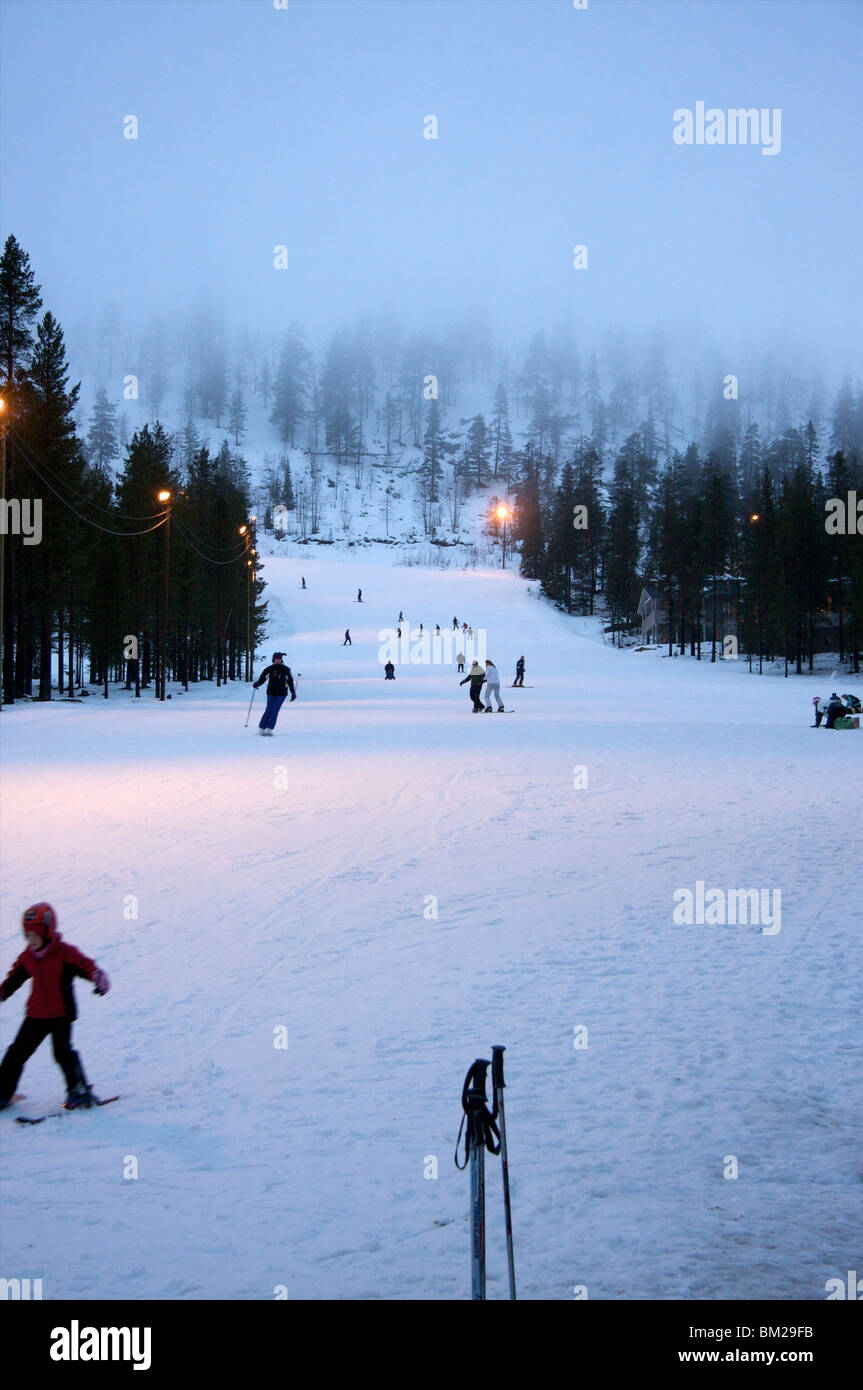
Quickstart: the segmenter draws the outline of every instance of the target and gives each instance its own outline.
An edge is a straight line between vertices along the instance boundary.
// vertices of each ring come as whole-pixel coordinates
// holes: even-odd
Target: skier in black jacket
[[[290,668],[283,663],[284,653],[274,651],[271,665],[265,668],[258,681],[254,682],[254,689],[259,688],[267,679],[267,704],[259,725],[259,735],[264,736],[272,736],[280,709],[289,690],[292,702],[297,697]]]
[[[486,680],[486,675],[479,663],[475,659],[468,674],[459,684],[463,685],[469,682],[469,695],[473,705],[473,712],[481,712],[484,708],[481,697],[481,689]]]

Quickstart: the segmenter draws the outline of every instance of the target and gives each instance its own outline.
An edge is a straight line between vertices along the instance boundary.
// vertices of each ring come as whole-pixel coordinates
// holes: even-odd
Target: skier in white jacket
[[[500,694],[500,677],[497,669],[492,661],[486,660],[486,699],[485,712],[492,712],[491,700],[493,695],[497,701],[498,712],[504,712],[504,708]]]

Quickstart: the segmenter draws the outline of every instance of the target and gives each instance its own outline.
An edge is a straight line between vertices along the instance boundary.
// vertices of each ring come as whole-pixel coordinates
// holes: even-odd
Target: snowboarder
[[[492,696],[496,699],[498,712],[504,712],[504,708],[500,694],[500,677],[497,669],[491,660],[486,660],[486,699],[485,712],[492,712]]]
[[[457,630],[459,626],[458,622],[457,617],[453,616],[452,626],[453,630]]]
[[[352,645],[349,629],[346,629],[345,633],[345,637],[342,645]]]
[[[395,671],[394,664],[389,660],[385,665],[384,669],[385,671],[385,680],[395,680]]]
[[[260,736],[272,736],[281,707],[289,690],[292,701],[296,699],[296,693],[290,668],[283,663],[284,653],[275,651],[272,656],[272,664],[265,668],[258,681],[253,683],[256,690],[267,680],[267,703],[258,727]]]
[[[458,672],[461,673],[464,671],[465,655],[463,651],[459,651],[457,655]]]
[[[0,1066],[0,1110],[9,1105],[26,1062],[47,1036],[51,1036],[54,1059],[63,1071],[67,1089],[66,1108],[89,1107],[93,1102],[79,1056],[71,1047],[71,1027],[77,1016],[73,987],[73,977],[79,976],[93,982],[95,994],[104,995],[111,988],[106,973],[70,943],[64,942],[56,927],[56,914],[49,904],[42,902],[28,908],[23,914],[22,927],[28,945],[15,961],[0,988],[0,999],[7,1000],[30,976],[33,984],[24,1019]]]
[[[520,656],[517,661],[515,679],[513,683],[513,688],[519,686],[523,687],[525,671],[525,660],[524,656]]]
[[[306,588],[306,582],[304,577],[301,577],[302,581],[301,587],[305,590]]]
[[[358,602],[362,602],[362,592],[361,587],[359,590],[358,588],[357,600]]]
[[[481,689],[487,677],[478,662],[475,659],[468,674],[459,684],[463,685],[469,682],[469,696],[473,703],[473,712],[482,712],[483,708],[481,697]]]

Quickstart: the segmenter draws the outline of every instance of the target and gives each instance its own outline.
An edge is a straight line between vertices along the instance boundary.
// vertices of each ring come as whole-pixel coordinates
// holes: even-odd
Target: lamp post
[[[255,580],[255,563],[256,549],[249,544],[255,538],[250,528],[256,518],[250,517],[250,525],[244,525],[239,528],[239,534],[244,538],[245,548],[246,565],[249,572],[247,590],[247,609],[245,671],[245,682],[251,681],[253,677],[253,655],[251,647],[251,618],[252,596]]]
[[[160,677],[158,698],[164,702],[166,698],[167,625],[169,569],[169,555],[171,503],[172,495],[169,490],[165,489],[157,492],[157,500],[165,505],[165,537],[162,609],[160,667]]]
[[[5,618],[5,524],[0,530],[0,709],[2,709],[4,694]],[[6,422],[5,401],[0,397],[0,501],[5,506],[6,464]]]
[[[498,520],[502,523],[502,568],[505,568],[506,548],[506,523],[512,514],[506,505],[502,504],[496,508],[495,515]]]

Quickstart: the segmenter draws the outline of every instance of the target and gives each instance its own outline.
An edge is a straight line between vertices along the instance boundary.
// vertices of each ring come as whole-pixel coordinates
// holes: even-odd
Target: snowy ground
[[[307,552],[266,564],[273,617],[266,651],[282,647],[302,677],[299,701],[284,707],[274,740],[253,738],[241,687],[173,698],[20,706],[4,714],[2,971],[20,950],[19,911],[41,897],[55,903],[64,935],[109,970],[114,988],[101,1000],[79,981],[76,1038],[96,1090],[125,1095],[118,1105],[24,1129],[0,1115],[4,1206],[0,1275],[42,1279],[45,1298],[270,1298],[279,1284],[294,1298],[463,1298],[469,1294],[468,1178],[452,1166],[464,1070],[504,1043],[517,1272],[520,1297],[566,1299],[582,1284],[591,1298],[825,1298],[825,1280],[863,1267],[860,1024],[863,1001],[859,819],[863,734],[810,730],[812,693],[830,693],[823,681],[759,679],[731,662],[714,667],[604,647],[597,623],[557,615],[511,574],[398,569],[372,557]],[[412,623],[448,625],[454,613],[482,626],[507,683],[523,651],[530,689],[503,692],[514,716],[473,716],[450,667],[410,667],[385,686],[377,659],[378,635],[402,607]],[[673,892],[709,886],[781,889],[781,927],[674,925]],[[507,1296],[499,1162],[489,1160],[489,1298]],[[38,1113],[62,1099],[61,1078],[45,1046],[24,1072],[25,1112]],[[22,1015],[26,989],[0,1010],[0,1043],[8,1045]],[[289,1031],[287,1051],[272,1042],[280,1024]],[[736,1181],[722,1176],[732,1154],[740,1166]],[[587,1027],[587,1048],[573,1047],[577,1027]]]

